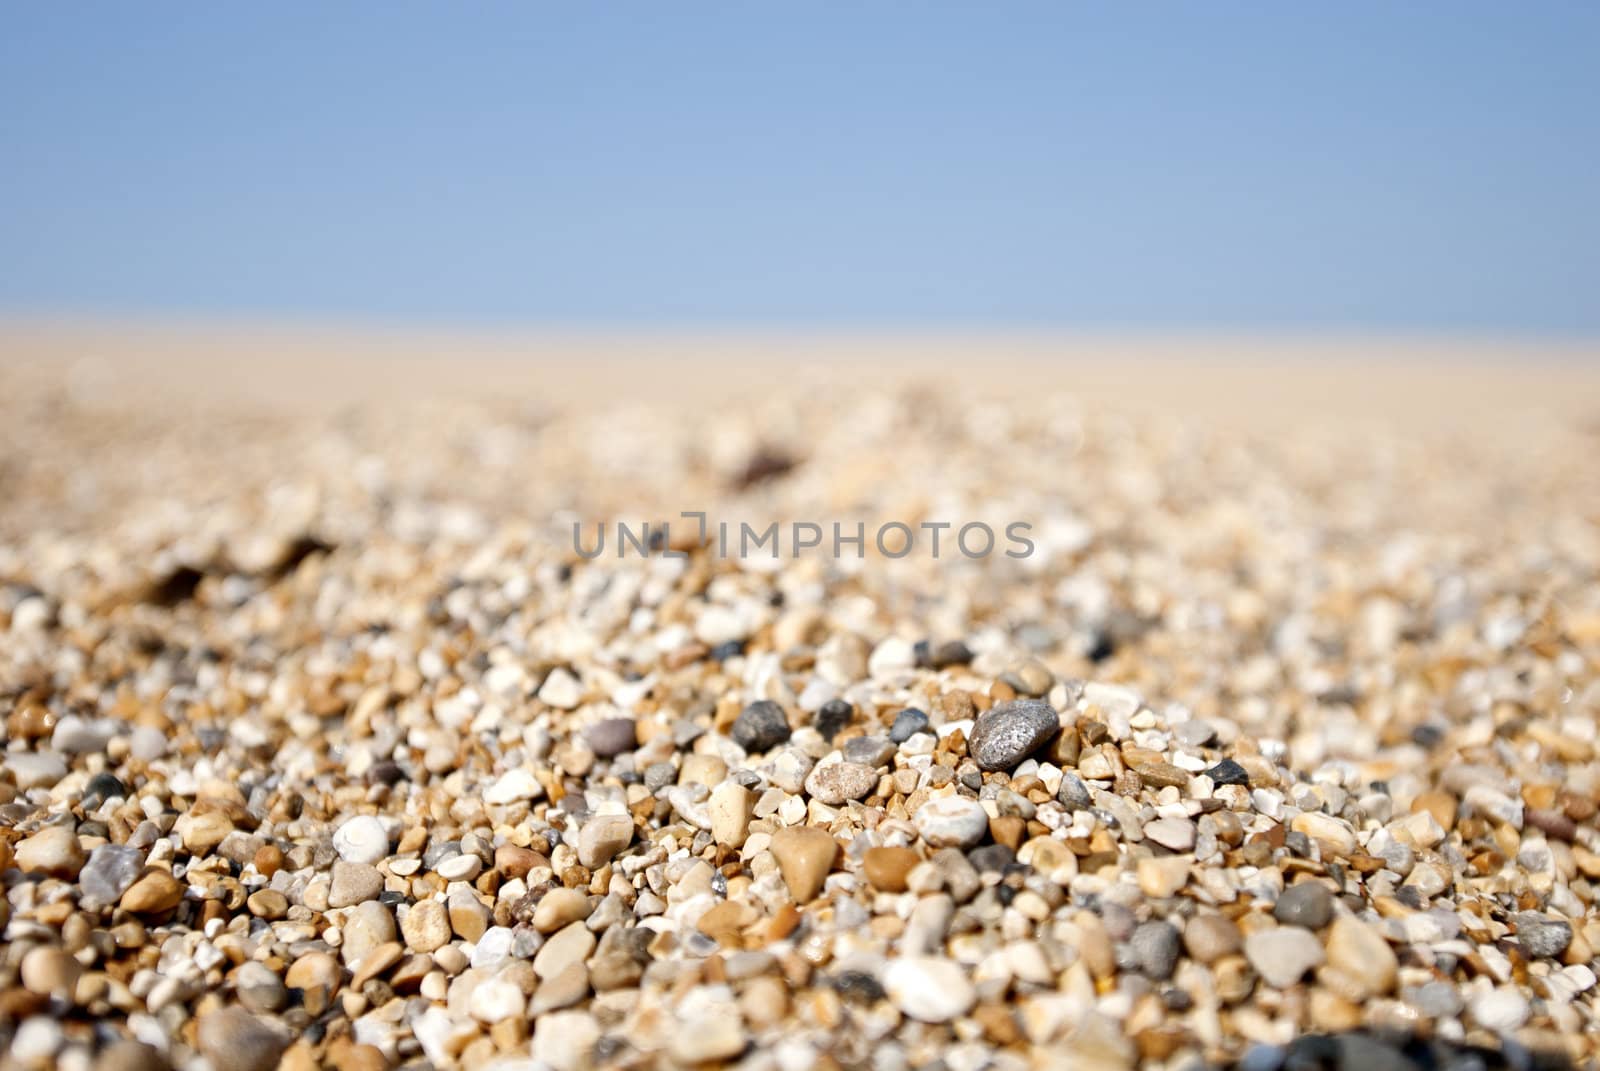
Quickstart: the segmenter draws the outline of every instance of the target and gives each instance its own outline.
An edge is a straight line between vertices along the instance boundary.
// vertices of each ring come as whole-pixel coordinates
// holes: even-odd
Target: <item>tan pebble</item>
[[[742,847],[747,837],[755,798],[749,790],[736,782],[726,781],[713,789],[707,802],[707,808],[711,822],[713,839],[719,844],[734,848]]]
[[[1328,964],[1353,982],[1357,988],[1350,998],[1358,1000],[1370,999],[1388,993],[1395,983],[1398,967],[1396,954],[1375,927],[1353,917],[1341,916],[1334,920],[1329,931],[1325,950]]]
[[[536,905],[532,922],[538,932],[548,934],[589,916],[592,910],[591,900],[580,890],[558,887],[546,893]]]
[[[582,922],[574,922],[551,936],[535,956],[533,964],[536,973],[540,979],[551,979],[573,963],[584,962],[596,946],[596,937]]]
[[[532,869],[549,867],[549,860],[542,854],[531,849],[508,844],[495,848],[494,865],[506,878],[524,878]]]
[[[626,815],[598,815],[585,822],[580,832],[579,843],[579,861],[583,866],[592,870],[605,865],[632,842],[634,834],[634,824],[632,818]]]
[[[14,856],[15,865],[24,872],[38,873],[69,880],[76,877],[85,862],[86,856],[75,832],[63,826],[50,826],[16,844]]]
[[[289,905],[284,894],[272,889],[261,889],[251,894],[247,900],[247,907],[252,915],[269,921],[282,919],[287,913]]]
[[[739,1001],[740,1009],[748,1023],[755,1029],[765,1029],[782,1022],[788,1011],[789,1003],[789,989],[778,977],[769,975],[755,978],[746,985]]]
[[[120,900],[120,907],[134,914],[158,914],[175,908],[184,897],[184,886],[165,870],[154,869],[137,880],[125,891]]]
[[[71,999],[82,969],[78,961],[62,948],[39,946],[31,949],[23,956],[20,968],[20,975],[23,985],[28,991],[41,996],[52,996],[66,1000]]]
[[[1413,813],[1425,812],[1431,815],[1444,831],[1448,832],[1454,828],[1458,811],[1458,801],[1448,791],[1434,790],[1421,793],[1414,799],[1411,809]]]
[[[809,826],[783,828],[773,835],[770,849],[791,896],[798,903],[806,903],[813,899],[820,891],[838,853],[838,843],[825,829]]]
[[[431,953],[450,941],[452,930],[451,923],[445,906],[437,900],[427,899],[410,906],[401,922],[401,932],[408,948],[420,953]]]
[[[209,811],[201,814],[188,813],[178,819],[174,827],[188,852],[194,855],[208,855],[235,829],[233,823],[226,814],[219,811]]]
[[[1332,816],[1318,812],[1305,812],[1294,817],[1291,823],[1291,829],[1304,834],[1322,845],[1325,855],[1346,856],[1355,851],[1358,845],[1355,834],[1348,824]]]
[[[879,891],[896,893],[905,891],[907,884],[907,876],[920,860],[916,852],[908,847],[880,847],[870,848],[863,856],[863,871],[869,883]]]
[[[1137,764],[1133,768],[1144,784],[1159,787],[1187,787],[1191,774],[1176,766],[1162,761]]]
[[[1183,888],[1188,881],[1190,866],[1189,860],[1181,856],[1170,856],[1161,858],[1145,858],[1140,860],[1137,867],[1137,879],[1142,892],[1151,898],[1164,898],[1173,896]]]
[[[337,989],[343,976],[343,971],[338,961],[332,954],[324,952],[309,952],[291,964],[284,976],[284,982],[289,988],[305,990],[321,987],[331,993]]]
[[[571,1007],[585,998],[590,990],[588,969],[583,962],[573,962],[552,977],[540,983],[534,993],[529,1011],[534,1016]]]
[[[1309,1008],[1312,1024],[1320,1030],[1332,1032],[1342,1032],[1354,1030],[1362,1025],[1362,1012],[1360,1006],[1327,989],[1314,987],[1310,992]]]
[[[1185,946],[1191,957],[1202,963],[1212,963],[1224,957],[1236,954],[1242,947],[1243,937],[1236,923],[1222,915],[1212,913],[1197,915],[1189,920],[1184,927],[1183,938]]]
[[[94,1071],[168,1071],[170,1064],[160,1051],[145,1043],[131,1039],[122,1039],[102,1050],[94,1065]]]
[[[1018,861],[1030,866],[1048,879],[1059,884],[1068,884],[1079,872],[1078,859],[1065,842],[1052,836],[1038,836],[1024,843],[1017,853]]]
[[[469,890],[464,887],[459,887],[450,893],[446,906],[451,928],[456,935],[467,941],[476,942],[493,922],[492,912]]]
[[[380,976],[403,958],[404,952],[402,947],[398,942],[390,941],[377,946],[361,958],[358,969],[354,973],[351,984],[354,989],[361,989],[367,981]]]
[[[701,932],[711,937],[725,948],[736,949],[741,947],[741,931],[759,918],[758,912],[745,901],[725,900],[711,908],[702,915],[696,925]]]

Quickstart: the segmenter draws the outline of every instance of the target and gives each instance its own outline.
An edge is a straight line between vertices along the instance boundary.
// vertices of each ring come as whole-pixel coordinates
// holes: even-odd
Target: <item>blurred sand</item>
[[[978,398],[1068,390],[1088,404],[1111,401],[1120,409],[1173,411],[1260,426],[1316,414],[1467,425],[1512,417],[1600,419],[1600,344],[1588,342],[1356,337],[1314,339],[1286,337],[1201,338],[987,333],[660,332],[656,333],[464,333],[222,323],[181,325],[0,323],[0,374],[38,378],[137,405],[290,407],[302,415],[385,399],[523,399],[557,405],[702,398],[709,402],[763,393],[779,374],[786,384],[848,380],[867,386],[950,383]]]

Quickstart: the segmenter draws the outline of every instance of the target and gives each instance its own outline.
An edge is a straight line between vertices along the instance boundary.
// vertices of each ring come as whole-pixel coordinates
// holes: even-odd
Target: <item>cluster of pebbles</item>
[[[983,403],[955,390],[799,390],[708,413],[691,402],[565,413],[494,403],[356,409],[336,419],[129,412],[61,390],[0,390],[0,704],[6,744],[0,771],[0,1032],[7,1068],[138,1069],[741,1067],[911,1069],[1400,1067],[1591,1060],[1597,1047],[1600,862],[1600,475],[1592,429],[1537,422],[1496,434],[1309,424],[1272,433],[1084,408],[1065,396]],[[570,524],[671,518],[684,509],[769,521],[1028,521],[1037,549],[1031,557],[724,556],[677,541],[685,556],[579,557]]]

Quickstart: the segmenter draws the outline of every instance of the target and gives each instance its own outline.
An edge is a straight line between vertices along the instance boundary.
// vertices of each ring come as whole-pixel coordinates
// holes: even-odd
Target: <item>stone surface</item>
[[[329,906],[335,908],[346,907],[378,898],[384,887],[384,878],[377,868],[367,864],[351,863],[340,860],[333,865],[331,882],[328,897]]]
[[[912,849],[903,847],[875,847],[867,851],[863,857],[863,871],[870,884],[878,890],[888,892],[903,892],[907,886],[907,878],[910,872],[919,862],[918,854]]]
[[[445,906],[437,900],[422,900],[411,905],[402,918],[400,926],[406,946],[415,952],[430,953],[448,943],[452,934],[449,918]]]
[[[1185,819],[1163,818],[1145,824],[1143,831],[1146,839],[1175,852],[1187,852],[1193,849],[1195,842],[1195,828],[1193,823]]]
[[[1563,920],[1545,917],[1531,912],[1515,915],[1517,943],[1531,959],[1551,959],[1560,957],[1573,941],[1573,930],[1570,924]]]

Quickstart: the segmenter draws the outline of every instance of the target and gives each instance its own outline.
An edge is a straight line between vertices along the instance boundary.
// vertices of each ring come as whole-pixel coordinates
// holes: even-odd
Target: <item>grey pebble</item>
[[[872,736],[850,738],[846,741],[843,750],[844,757],[846,761],[874,768],[887,764],[893,757],[896,751],[895,745],[882,737]]]
[[[1573,937],[1572,927],[1566,921],[1544,917],[1535,913],[1525,913],[1515,916],[1518,943],[1529,958],[1555,958],[1565,952]]]
[[[1281,924],[1297,926],[1312,930],[1319,930],[1330,923],[1333,912],[1333,898],[1331,892],[1321,883],[1314,881],[1303,881],[1284,890],[1274,906],[1273,915]]]
[[[1157,919],[1140,924],[1128,939],[1136,962],[1143,973],[1154,980],[1165,980],[1171,977],[1176,967],[1180,952],[1180,935],[1177,929],[1169,923]]]
[[[907,708],[900,711],[896,716],[889,733],[889,739],[895,743],[903,743],[915,734],[930,731],[930,722],[926,713],[916,708]]]
[[[1059,731],[1059,715],[1046,701],[1034,699],[1023,699],[997,705],[977,718],[969,742],[969,751],[978,766],[986,770],[1012,770]]]
[[[144,853],[135,848],[122,845],[106,844],[97,847],[92,851],[78,878],[82,893],[82,903],[87,909],[114,905],[142,872],[145,860]]]
[[[1058,801],[1070,811],[1076,811],[1088,808],[1092,805],[1092,796],[1086,784],[1075,774],[1066,771],[1063,775],[1057,794]]]

